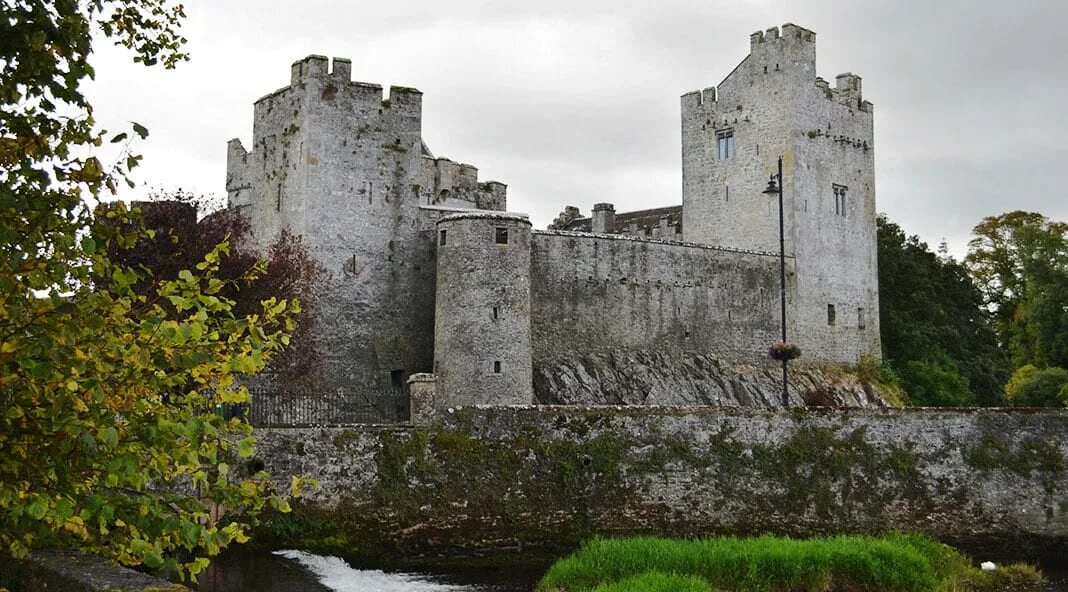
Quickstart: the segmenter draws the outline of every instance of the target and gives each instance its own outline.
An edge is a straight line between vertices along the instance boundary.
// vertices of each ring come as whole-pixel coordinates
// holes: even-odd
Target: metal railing
[[[251,400],[247,414],[249,423],[256,427],[302,427],[370,424],[400,424],[409,422],[410,399],[407,390],[398,388],[374,390],[339,389],[332,391],[303,391],[266,388],[250,388]]]

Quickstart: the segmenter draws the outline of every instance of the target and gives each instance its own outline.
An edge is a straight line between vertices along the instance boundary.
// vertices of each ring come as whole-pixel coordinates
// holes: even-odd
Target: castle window
[[[717,132],[717,151],[719,160],[731,159],[734,155],[734,141],[733,130],[728,129],[726,130],[721,130]]]
[[[502,370],[502,366],[501,361],[497,360],[499,361],[494,361],[493,366],[493,370],[495,374],[501,374]]]
[[[439,233],[439,245],[443,246],[447,244],[447,230],[440,230]]]
[[[397,369],[390,372],[391,384],[393,388],[403,388],[405,384],[405,371],[402,369]]]
[[[499,227],[495,229],[495,244],[508,244],[508,229]]]
[[[499,307],[493,307],[492,310],[492,317],[495,321],[499,319]]]
[[[729,202],[729,184],[725,184],[724,190],[725,200],[727,202]]]
[[[857,308],[858,322],[858,329],[866,329],[866,324],[865,314],[864,308]]]
[[[832,188],[835,198],[835,214],[841,216],[846,216],[846,202],[847,186],[836,184],[832,184]]]
[[[835,325],[836,317],[835,304],[827,304],[827,323],[830,327]]]

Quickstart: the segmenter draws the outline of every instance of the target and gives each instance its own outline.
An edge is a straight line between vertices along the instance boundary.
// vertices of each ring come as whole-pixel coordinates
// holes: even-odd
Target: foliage
[[[900,371],[901,381],[908,385],[909,400],[914,406],[940,406],[959,407],[974,404],[974,400],[967,378],[960,373],[955,365],[943,355],[936,358],[908,361]]]
[[[1016,365],[1032,364],[1039,367],[1052,366],[1068,367],[1068,224],[1050,220],[1036,212],[1013,211],[1001,215],[984,218],[973,230],[974,235],[965,262],[978,283],[986,304],[995,315],[999,339],[1009,350]]]
[[[906,391],[931,388],[931,379],[923,380],[920,372],[925,366],[936,368],[939,373],[938,380],[956,389],[946,397],[920,395],[929,404],[978,405],[998,405],[1003,402],[1001,386],[1010,372],[1007,356],[998,345],[991,316],[985,308],[982,295],[970,278],[965,267],[946,255],[937,256],[916,236],[909,236],[896,224],[884,217],[877,219],[880,298],[880,323],[884,356]],[[962,398],[962,390],[974,393]],[[911,396],[916,404],[922,402]]]
[[[1026,364],[1016,369],[1006,384],[1004,388],[1006,399],[1010,404],[1016,399],[1019,391],[1022,386],[1033,378],[1034,374],[1038,372],[1038,368],[1030,364]]]
[[[160,282],[175,279],[181,270],[191,268],[220,242],[229,241],[235,246],[221,258],[218,277],[226,282],[220,294],[234,301],[234,315],[241,316],[254,314],[263,300],[271,297],[299,301],[301,311],[294,315],[296,326],[292,333],[290,344],[274,358],[267,369],[278,384],[300,388],[315,388],[321,386],[321,367],[314,311],[317,301],[314,285],[325,271],[308,253],[300,237],[285,231],[266,251],[266,268],[262,274],[249,275],[248,271],[258,264],[259,256],[252,248],[249,222],[235,209],[223,209],[205,213],[199,210],[212,207],[208,198],[178,191],[155,192],[147,202],[136,202],[142,213],[145,227],[153,231],[153,237],[140,240],[131,248],[115,247],[108,253],[112,262],[152,271],[152,275],[137,286],[139,292],[150,293]]]
[[[171,67],[185,59],[178,27],[184,9],[168,0],[10,0],[0,26],[0,272],[0,549],[17,557],[38,546],[74,546],[128,563],[195,575],[220,548],[246,539],[247,519],[269,504],[284,511],[286,500],[270,494],[268,476],[243,470],[243,459],[254,453],[248,425],[210,413],[216,404],[241,402],[247,395],[234,378],[260,371],[287,340],[297,306],[269,297],[250,314],[235,314],[236,303],[225,295],[233,285],[217,276],[231,248],[225,242],[207,251],[202,260],[143,290],[148,274],[109,261],[106,253],[117,246],[129,248],[142,234],[122,204],[106,210],[106,224],[86,204],[125,179],[141,158],[131,152],[128,132],[112,135],[94,125],[91,106],[78,87],[94,73],[89,61],[92,34],[130,48],[135,61]],[[106,141],[122,147],[122,158],[106,168],[97,154]],[[131,132],[143,138],[148,131],[134,123]]]
[[[631,584],[641,578],[657,581],[670,574],[687,582],[691,589],[698,589],[692,579],[698,579],[710,588],[717,587],[744,592],[773,590],[946,591],[986,589],[977,585],[983,578],[965,557],[951,548],[918,535],[890,534],[882,537],[860,536],[841,536],[803,540],[766,536],[755,538],[722,537],[695,541],[643,537],[610,540],[596,539],[587,543],[576,552],[554,564],[536,587],[540,591],[639,590]],[[1029,579],[1024,569],[1012,571],[1023,582],[1041,585],[1041,575],[1032,571]]]
[[[891,365],[888,360],[882,360],[870,355],[865,355],[858,360],[855,371],[858,380],[864,385],[875,385],[878,389],[879,394],[886,403],[894,407],[906,407],[909,402],[909,397],[902,387],[900,378]]]
[[[799,347],[794,343],[790,342],[776,341],[769,349],[769,358],[780,361],[789,361],[800,357],[801,351]]]
[[[1006,395],[1012,405],[1026,407],[1055,407],[1068,406],[1068,370],[1057,367],[1038,369],[1028,365],[1017,371],[1006,386]]]

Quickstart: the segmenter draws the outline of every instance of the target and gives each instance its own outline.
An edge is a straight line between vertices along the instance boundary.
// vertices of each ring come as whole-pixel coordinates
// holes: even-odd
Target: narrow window
[[[847,186],[836,184],[831,184],[835,199],[835,214],[839,216],[846,216],[846,204]]]
[[[502,370],[501,361],[494,361],[493,368],[494,373],[496,374],[500,374]]]
[[[495,244],[508,244],[508,228],[503,228],[497,227],[495,234]]]
[[[368,185],[368,203],[371,204],[373,203],[373,182],[369,182]]]
[[[499,319],[499,307],[493,307],[492,310],[492,317],[495,321]]]
[[[405,381],[405,371],[402,369],[395,369],[390,372],[391,379],[391,383],[394,388],[403,388]]]
[[[447,230],[444,230],[444,229],[439,231],[439,245],[443,246],[447,244]]]
[[[280,183],[277,187],[276,210],[280,212],[281,206],[282,197],[281,192],[281,188]]]
[[[729,129],[725,130],[721,130],[717,132],[717,152],[719,161],[732,158],[734,154],[734,143],[733,130]]]
[[[350,261],[349,270],[352,273],[356,273],[357,263],[357,259],[355,254],[353,254]]]
[[[857,308],[858,322],[858,329],[866,329],[866,321],[864,312],[864,308]]]
[[[729,184],[725,184],[725,201],[729,203]]]
[[[835,304],[827,304],[827,322],[829,326],[835,326],[836,317]]]

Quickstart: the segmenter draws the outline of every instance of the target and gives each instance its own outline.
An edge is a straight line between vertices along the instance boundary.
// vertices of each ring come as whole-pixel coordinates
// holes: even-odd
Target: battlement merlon
[[[862,88],[861,77],[851,73],[843,73],[836,76],[836,85],[834,91],[834,95],[838,101],[852,108],[864,110],[864,102],[862,96]]]
[[[799,41],[807,43],[815,43],[815,32],[796,25],[792,23],[785,23],[781,28],[777,27],[770,28],[765,31],[758,31],[751,34],[751,54],[757,53],[766,44],[785,41]]]
[[[693,91],[683,94],[681,98],[682,108],[684,109],[700,107],[707,104],[714,104],[717,100],[717,91],[716,87],[710,87],[697,91]]]
[[[750,54],[740,67],[747,68],[754,74],[764,74],[782,70],[800,70],[810,72],[815,76],[816,66],[816,58],[815,33],[791,23],[786,23],[781,28],[773,27],[763,32],[756,32],[751,35]]]
[[[321,93],[315,96],[325,101],[334,100],[338,92],[345,92],[357,103],[373,109],[390,109],[393,115],[412,116],[421,116],[422,93],[417,89],[405,86],[390,86],[387,94],[383,95],[383,86],[376,84],[351,80],[352,62],[348,58],[335,57],[331,60],[325,56],[314,54],[292,63],[290,84],[258,99],[255,103],[269,102],[295,88],[302,88],[313,82],[317,83],[315,87],[321,87]]]

